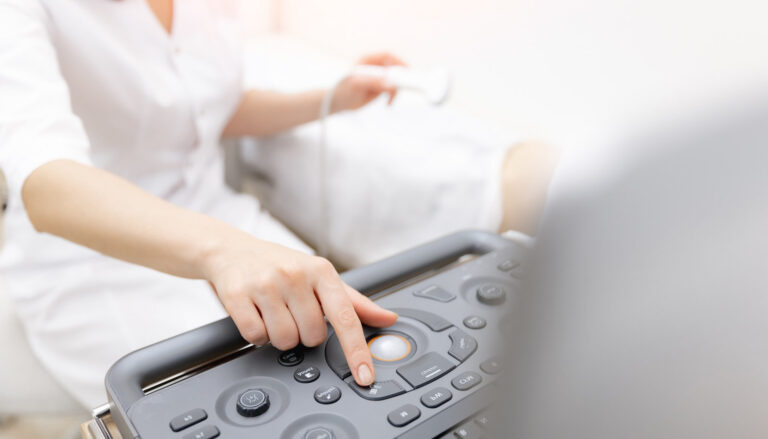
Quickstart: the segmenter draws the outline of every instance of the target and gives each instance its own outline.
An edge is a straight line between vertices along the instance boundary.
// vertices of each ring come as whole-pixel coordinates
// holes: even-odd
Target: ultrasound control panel
[[[493,383],[503,368],[501,333],[509,308],[514,302],[525,249],[496,235],[471,231],[449,236],[372,265],[343,274],[345,281],[368,294],[382,306],[399,314],[399,320],[389,328],[364,328],[376,371],[376,383],[365,387],[355,384],[336,335],[330,327],[327,342],[315,348],[299,348],[281,352],[272,347],[246,347],[228,318],[128,355],[113,366],[107,377],[107,390],[110,397],[112,416],[124,437],[196,439],[231,438],[332,439],[373,438],[461,438],[482,437],[487,419],[485,410],[493,396]]]

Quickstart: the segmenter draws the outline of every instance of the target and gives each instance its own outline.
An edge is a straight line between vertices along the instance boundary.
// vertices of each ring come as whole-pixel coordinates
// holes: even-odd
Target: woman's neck
[[[174,0],[146,0],[154,14],[167,33],[171,34],[172,29],[174,10]]]

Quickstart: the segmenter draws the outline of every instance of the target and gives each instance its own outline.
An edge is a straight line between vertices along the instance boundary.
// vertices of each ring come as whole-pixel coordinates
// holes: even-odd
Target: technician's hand
[[[208,277],[226,310],[231,315],[243,338],[255,345],[264,345],[269,341],[278,349],[285,350],[295,347],[299,342],[308,347],[318,346],[327,338],[327,329],[324,314],[336,332],[356,382],[361,385],[370,385],[374,380],[373,362],[362,329],[361,321],[371,326],[380,327],[393,325],[398,317],[395,313],[385,310],[343,282],[330,262],[322,258],[308,255],[254,238],[228,243],[209,258],[207,265]]]
[[[349,77],[342,81],[338,86],[334,95],[332,109],[333,112],[358,109],[366,105],[378,97],[383,93],[389,94],[389,105],[393,102],[397,92],[397,89],[386,81],[386,79],[369,76],[358,75]],[[386,53],[379,53],[365,56],[358,61],[357,65],[371,65],[387,67],[390,66],[407,66],[404,62],[392,54]]]

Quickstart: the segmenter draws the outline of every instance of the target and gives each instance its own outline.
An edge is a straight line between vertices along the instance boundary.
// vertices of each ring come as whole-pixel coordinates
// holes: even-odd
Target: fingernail
[[[373,380],[372,375],[370,368],[365,364],[361,364],[358,369],[358,378],[361,385],[371,385]]]

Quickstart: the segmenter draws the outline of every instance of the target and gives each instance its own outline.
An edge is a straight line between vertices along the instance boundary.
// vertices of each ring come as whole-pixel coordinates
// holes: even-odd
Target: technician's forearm
[[[224,136],[268,136],[282,132],[302,124],[316,120],[319,114],[321,103],[325,92],[321,90],[289,94],[270,91],[256,90],[250,90],[245,95],[239,107],[224,130]]]
[[[227,224],[204,215],[177,207],[144,191],[130,183],[106,171],[65,160],[58,160],[41,166],[28,177],[22,191],[22,198],[29,217],[36,230],[56,235],[113,257],[175,275],[190,278],[207,278],[206,264],[213,254],[229,239],[242,239],[243,233]]]

